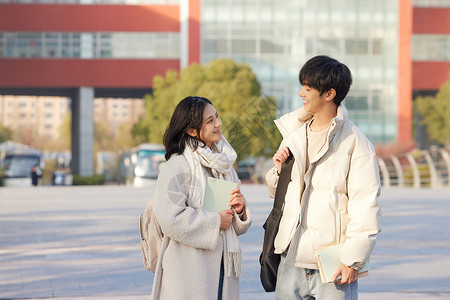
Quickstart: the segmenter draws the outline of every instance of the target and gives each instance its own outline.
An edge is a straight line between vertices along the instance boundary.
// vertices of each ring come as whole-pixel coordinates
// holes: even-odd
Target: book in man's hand
[[[217,178],[208,177],[207,180],[204,198],[203,203],[203,209],[212,212],[219,212],[225,210],[230,209],[229,202],[231,198],[231,191],[239,185],[237,183],[219,179]]]
[[[340,256],[340,252],[342,248],[343,244],[339,244],[337,245],[328,247],[316,250],[317,257],[320,276],[321,276],[322,283],[327,283],[332,282],[333,276],[342,263],[341,263],[339,258]],[[358,278],[361,277],[368,276],[369,264],[367,261],[366,264],[359,271]],[[341,278],[341,275],[338,275],[337,280]]]

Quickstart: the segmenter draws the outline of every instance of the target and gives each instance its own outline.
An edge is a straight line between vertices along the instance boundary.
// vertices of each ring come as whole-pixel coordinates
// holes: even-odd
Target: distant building
[[[150,91],[153,77],[164,74],[169,69],[179,70],[193,62],[207,63],[216,58],[228,57],[249,64],[260,80],[264,93],[275,96],[279,101],[279,113],[283,114],[300,106],[298,78],[298,70],[308,58],[320,54],[330,55],[347,64],[353,73],[354,84],[345,102],[351,117],[376,145],[393,144],[404,145],[412,143],[412,101],[414,96],[435,93],[447,78],[450,67],[450,2],[446,0],[304,0],[289,1],[267,0],[22,0],[0,0],[0,94],[29,94],[69,96],[72,100],[75,118],[88,117],[94,98],[137,98]],[[88,129],[86,134],[78,134],[87,140],[92,133]]]
[[[18,96],[0,96],[0,124],[10,128],[15,131],[22,131],[28,129],[32,129],[38,136],[47,136],[53,139],[59,138],[60,134],[60,127],[67,113],[70,113],[70,99],[63,97]],[[139,118],[145,116],[144,100],[140,99],[95,98],[93,102],[94,122],[109,124],[114,132],[121,124],[133,124],[137,122]]]
[[[53,138],[59,137],[59,131],[61,123],[66,115],[70,110],[70,101],[68,98],[60,97],[55,97],[51,98],[47,97],[31,96],[0,96],[0,124],[9,128],[16,132],[28,130],[33,130],[35,134],[42,136],[47,136]]]
[[[94,121],[96,122],[109,124],[113,130],[118,128],[120,125],[125,124],[131,125],[137,122],[140,117],[144,117],[146,113],[143,99],[133,99],[111,98],[95,98],[93,104],[94,102]]]

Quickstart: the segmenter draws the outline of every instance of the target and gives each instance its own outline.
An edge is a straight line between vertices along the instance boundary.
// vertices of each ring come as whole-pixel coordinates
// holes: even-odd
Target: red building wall
[[[441,7],[437,8],[414,7],[413,34],[450,34],[450,8]]]
[[[157,75],[164,75],[168,69],[179,70],[179,60],[142,60],[92,59],[4,59],[0,61],[0,86],[16,88],[23,87],[48,87],[53,88],[86,86],[97,87],[144,88],[151,88],[153,77]]]
[[[0,31],[13,32],[118,32],[179,32],[180,28],[179,15],[179,6],[173,5],[138,6],[132,5],[77,5],[33,4],[0,4]],[[38,58],[34,59],[8,58],[0,60],[0,87],[76,87],[80,86],[132,88],[142,87],[147,88],[151,87],[153,77],[159,74],[163,75],[169,69],[179,70],[179,59],[114,59]],[[197,31],[197,43],[200,36]],[[192,58],[200,58],[198,54]],[[191,30],[200,30],[195,27]]]
[[[443,83],[449,79],[450,66],[450,62],[446,61],[416,61],[412,63],[413,74],[412,85],[414,90],[438,90]],[[419,7],[414,8],[413,29],[413,34],[429,34],[450,35],[450,8],[445,8],[441,7],[437,8],[428,8]]]
[[[13,4],[15,5],[2,4],[0,7],[0,31],[14,31],[37,32],[43,31],[76,32],[117,31],[148,32],[156,31],[163,32],[179,32],[179,6],[171,5],[140,6],[130,5],[70,5],[66,4],[62,5],[52,4]]]

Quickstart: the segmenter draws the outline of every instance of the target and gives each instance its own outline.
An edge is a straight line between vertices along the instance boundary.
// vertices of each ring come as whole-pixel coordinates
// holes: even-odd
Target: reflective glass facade
[[[230,57],[240,62],[248,63],[259,78],[265,93],[276,97],[279,102],[279,113],[283,114],[301,106],[299,93],[298,73],[302,65],[311,57],[321,54],[332,56],[344,63],[351,69],[353,76],[351,91],[345,101],[351,118],[369,137],[374,142],[387,142],[395,140],[397,133],[397,80],[398,2],[390,0],[318,0],[314,1],[300,0],[202,0],[202,62],[207,63],[213,59],[223,57]]]
[[[107,58],[134,59],[178,59],[180,49],[178,32],[160,33],[120,32],[112,32],[104,33],[100,32],[92,33],[49,32],[29,33],[24,33],[0,32],[0,57],[5,58]]]

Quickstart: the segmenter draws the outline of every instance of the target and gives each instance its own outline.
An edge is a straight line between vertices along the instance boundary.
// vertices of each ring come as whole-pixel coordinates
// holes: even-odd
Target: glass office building
[[[389,142],[396,139],[397,129],[397,85],[398,1],[384,0],[319,0],[315,1],[299,0],[280,1],[274,0],[203,0],[201,33],[202,39],[202,62],[207,63],[216,58],[227,57],[249,64],[258,77],[266,94],[275,96],[279,102],[279,113],[283,114],[300,107],[298,73],[302,65],[310,58],[316,55],[329,55],[343,62],[351,69],[353,76],[353,84],[350,92],[345,101],[350,117],[370,138],[374,142]]]
[[[205,64],[216,58],[229,58],[249,64],[261,83],[265,94],[277,98],[280,115],[300,107],[298,73],[302,65],[310,58],[317,55],[329,55],[346,64],[353,73],[353,84],[345,102],[351,119],[377,144],[412,144],[412,95],[432,95],[446,81],[450,63],[450,34],[447,21],[450,14],[450,0],[253,0],[0,0],[0,67],[8,71],[8,76],[0,77],[0,87],[15,88],[93,87],[97,88],[149,90],[153,76],[162,75],[169,69],[180,69],[195,61]],[[40,74],[24,78],[23,74],[36,74]],[[116,70],[128,70],[127,74]]]

